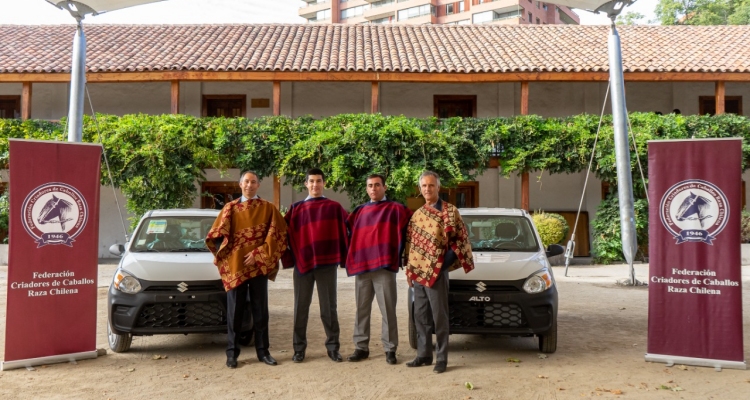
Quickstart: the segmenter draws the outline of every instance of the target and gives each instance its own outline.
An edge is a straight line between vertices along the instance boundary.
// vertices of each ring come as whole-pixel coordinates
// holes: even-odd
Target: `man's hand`
[[[243,265],[247,267],[255,265],[255,262],[254,257],[252,251],[245,256],[243,261]]]
[[[407,283],[409,287],[413,287],[413,281],[409,278],[407,276]]]

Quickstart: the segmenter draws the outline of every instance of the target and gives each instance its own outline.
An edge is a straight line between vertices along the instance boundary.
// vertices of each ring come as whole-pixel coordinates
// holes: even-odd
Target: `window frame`
[[[239,117],[247,117],[247,95],[233,94],[228,94],[226,95],[203,95],[202,98],[201,117],[208,117],[208,104],[209,100],[241,100],[241,114]]]

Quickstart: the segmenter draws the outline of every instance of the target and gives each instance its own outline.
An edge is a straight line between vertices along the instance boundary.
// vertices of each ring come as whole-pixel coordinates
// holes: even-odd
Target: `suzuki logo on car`
[[[487,302],[491,301],[491,298],[487,296],[473,296],[468,300],[471,301],[483,302]]]
[[[482,292],[486,290],[486,285],[485,283],[480,281],[480,282],[476,284],[477,291]]]
[[[178,290],[183,293],[188,290],[188,284],[184,283],[186,282],[181,282],[181,283],[177,285]]]

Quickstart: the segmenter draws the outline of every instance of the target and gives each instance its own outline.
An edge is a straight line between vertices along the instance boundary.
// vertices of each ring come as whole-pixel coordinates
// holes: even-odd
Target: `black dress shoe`
[[[232,357],[227,357],[226,366],[232,369],[238,368],[237,367],[238,363],[236,358]]]
[[[262,357],[259,357],[259,361],[261,361],[268,365],[272,365],[273,366],[277,365],[277,361],[269,354]]]
[[[447,367],[447,362],[445,361],[440,361],[436,362],[433,372],[437,374],[445,372]]]
[[[292,359],[294,363],[300,363],[304,361],[305,357],[305,352],[303,351],[295,351],[295,352]]]
[[[327,351],[327,356],[328,354],[329,358],[335,362],[341,362],[344,360],[343,359],[339,351],[335,350],[333,351]]]
[[[369,351],[362,350],[358,349],[355,349],[354,353],[347,358],[348,361],[353,362],[357,362],[368,358],[369,356]]]
[[[389,352],[385,352],[386,358],[386,362],[391,365],[393,365],[397,364],[396,354],[395,351],[387,351]]]
[[[406,363],[407,368],[408,367],[417,367],[431,365],[432,363],[432,358],[426,358],[416,357],[415,359],[411,361]]]

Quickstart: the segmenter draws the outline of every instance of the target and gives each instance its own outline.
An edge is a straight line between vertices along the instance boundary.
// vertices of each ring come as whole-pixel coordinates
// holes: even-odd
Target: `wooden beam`
[[[176,80],[171,81],[171,114],[179,114],[180,102],[180,82]]]
[[[716,115],[720,115],[725,113],[725,82],[721,81],[717,81],[715,84],[715,105]]]
[[[32,82],[23,82],[22,86],[21,107],[21,119],[26,120],[31,119],[32,109]]]
[[[379,112],[379,82],[372,82],[371,85],[371,113],[374,114]]]
[[[273,81],[272,95],[273,97],[273,116],[281,116],[281,111],[280,98],[281,90],[280,81]],[[274,204],[278,210],[281,205],[280,203],[281,189],[280,177],[275,175],[274,174],[273,187]]]
[[[521,82],[521,104],[520,111],[521,115],[529,115],[529,103],[528,105],[529,97],[529,89],[527,80],[526,81]]]
[[[521,208],[525,210],[529,211],[529,172],[524,172],[521,176]]]
[[[489,73],[440,73],[333,71],[328,72],[254,71],[158,71],[156,72],[121,72],[87,73],[87,82],[97,83],[108,82],[146,82],[169,81],[289,81],[388,82],[461,83],[482,83],[532,81],[589,82],[606,82],[609,78],[608,72],[511,72]],[[730,82],[750,82],[750,73],[690,72],[635,72],[623,74],[626,81],[641,82],[719,81]],[[66,83],[70,81],[70,73],[0,73],[0,82],[25,82]]]

